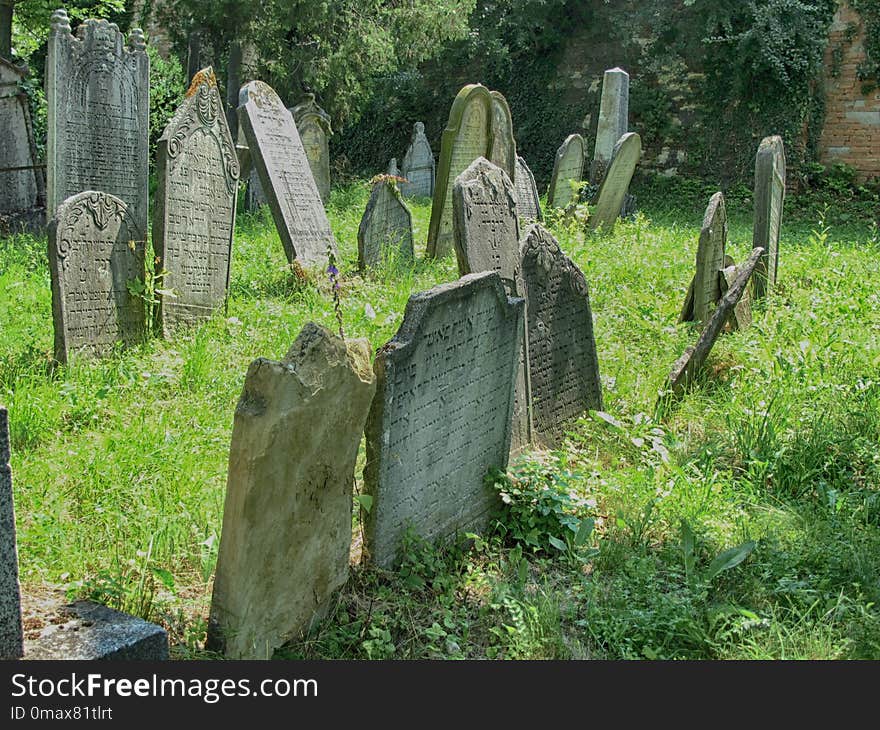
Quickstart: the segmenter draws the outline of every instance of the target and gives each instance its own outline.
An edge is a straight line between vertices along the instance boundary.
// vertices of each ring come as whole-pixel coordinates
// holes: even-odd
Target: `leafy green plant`
[[[697,565],[696,537],[690,525],[686,520],[681,520],[681,543],[686,579],[691,587],[697,586],[708,587],[717,576],[726,571],[734,568],[744,561],[757,546],[756,542],[748,541],[736,546],[719,552],[709,563],[705,568],[700,569]]]

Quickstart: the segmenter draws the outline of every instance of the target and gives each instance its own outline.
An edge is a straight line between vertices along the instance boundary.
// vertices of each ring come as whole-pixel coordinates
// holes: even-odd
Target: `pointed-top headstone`
[[[580,134],[574,133],[567,137],[557,151],[550,183],[548,195],[548,205],[560,208],[564,208],[575,199],[575,193],[572,187],[572,183],[578,183],[582,180],[586,149],[584,141]]]
[[[591,228],[595,230],[601,227],[607,230],[611,230],[620,214],[625,197],[636,166],[641,155],[641,141],[638,133],[627,133],[621,137],[616,146],[610,165],[597,195],[597,201],[591,213],[590,222]]]
[[[590,172],[590,180],[595,185],[601,184],[612,158],[616,143],[628,130],[629,74],[621,68],[615,67],[604,72],[594,154]]]
[[[411,141],[404,157],[400,173],[407,181],[400,184],[400,191],[406,197],[430,197],[434,194],[435,172],[435,163],[432,151],[424,130],[424,124],[419,121],[414,124]]]
[[[763,298],[776,282],[779,256],[778,248],[786,181],[786,165],[783,140],[779,135],[763,138],[756,155],[755,172],[753,248],[762,247],[765,252],[757,267],[753,281],[753,296],[756,300]]]
[[[728,228],[724,197],[720,191],[712,196],[705,212],[696,255],[696,272],[687,296],[687,300],[679,321],[707,322],[722,295],[721,282],[721,271],[725,266],[725,254]]]
[[[374,185],[358,230],[358,265],[360,270],[377,267],[393,262],[412,262],[414,258],[411,212],[402,199],[392,180],[379,180]]]
[[[333,134],[329,114],[316,103],[314,94],[308,93],[304,99],[290,110],[292,114],[309,162],[310,167],[322,200],[326,204],[329,200],[331,184],[330,175],[329,138]]]

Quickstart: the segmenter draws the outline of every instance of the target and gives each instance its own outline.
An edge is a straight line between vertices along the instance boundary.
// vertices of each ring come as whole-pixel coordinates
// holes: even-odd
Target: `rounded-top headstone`
[[[558,150],[556,155],[548,193],[548,204],[554,207],[564,208],[575,199],[576,194],[572,187],[572,183],[578,183],[582,180],[586,148],[584,140],[580,134],[575,133],[568,136]]]

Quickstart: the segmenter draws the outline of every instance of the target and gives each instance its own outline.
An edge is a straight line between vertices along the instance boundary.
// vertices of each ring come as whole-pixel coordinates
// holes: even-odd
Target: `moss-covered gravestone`
[[[782,137],[774,135],[763,139],[756,154],[755,171],[753,247],[762,247],[765,252],[757,267],[753,281],[753,296],[755,300],[763,298],[776,282],[777,276],[779,253],[778,248],[786,181],[786,164]]]
[[[564,208],[575,199],[576,193],[571,186],[582,181],[586,149],[584,141],[580,134],[575,133],[568,136],[557,151],[552,172],[548,194],[548,205],[560,208]]]

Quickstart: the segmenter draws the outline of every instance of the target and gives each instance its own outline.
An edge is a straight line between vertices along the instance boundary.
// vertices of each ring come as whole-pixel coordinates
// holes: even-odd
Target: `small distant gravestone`
[[[297,260],[306,265],[326,265],[328,258],[328,247],[336,254],[336,244],[304,149],[291,114],[270,86],[260,81],[252,81],[241,88],[239,112],[240,123],[247,140],[253,165],[258,173],[262,187],[267,197],[288,261]]]
[[[612,158],[616,143],[628,130],[629,74],[618,67],[604,71],[594,154],[590,172],[590,180],[595,185],[601,184]]]
[[[564,208],[575,199],[576,194],[572,189],[570,180],[578,184],[582,179],[586,150],[584,141],[580,134],[575,133],[568,136],[558,150],[556,154],[548,195],[548,205],[560,208]]]
[[[364,476],[366,490],[373,498],[365,532],[370,560],[381,567],[391,567],[398,556],[402,540],[408,528],[424,538],[435,542],[462,532],[483,529],[499,499],[483,480],[490,467],[506,468],[509,455],[514,384],[522,332],[522,300],[508,297],[496,272],[481,272],[409,297],[402,326],[393,339],[378,351],[374,365],[378,387],[366,425],[367,455]]]
[[[679,321],[707,322],[722,295],[721,284],[721,272],[725,265],[725,254],[728,229],[724,197],[721,192],[717,192],[711,198],[704,215],[696,257],[696,273],[689,289],[685,306]]]
[[[330,173],[329,138],[333,134],[329,115],[316,103],[314,94],[308,93],[304,100],[291,109],[312,173],[323,203],[326,204],[329,200],[331,184]]]
[[[517,291],[525,300],[525,339],[527,347],[528,382],[528,400],[533,440],[546,447],[552,448],[561,444],[566,429],[587,411],[602,409],[602,394],[588,285],[582,272],[561,250],[555,238],[539,224],[532,224],[526,231],[522,239],[517,277]]]
[[[76,36],[72,36],[66,10],[56,10],[52,15],[46,66],[47,128],[47,216],[51,218],[64,200],[88,190],[97,190],[117,197],[127,205],[128,216],[138,231],[147,230],[148,205],[149,62],[141,29],[131,30],[126,48],[117,26],[104,20],[88,19],[78,26]]]
[[[408,181],[400,184],[400,191],[406,197],[430,197],[434,194],[435,172],[435,163],[432,151],[424,131],[424,123],[416,122],[414,126],[410,144],[404,156],[400,173],[398,173]]]
[[[737,272],[734,280],[727,290],[707,324],[702,331],[695,346],[689,346],[684,353],[674,364],[667,381],[667,387],[675,395],[679,395],[685,391],[689,384],[693,382],[705,363],[711,350],[719,335],[741,299],[763,253],[763,248],[755,248],[746,262]]]
[[[516,144],[513,129],[512,115],[505,97],[499,91],[491,91],[492,103],[492,144],[488,159],[506,172],[510,179],[514,180],[516,172]]]
[[[488,155],[492,139],[493,109],[493,100],[489,90],[480,84],[472,84],[464,87],[457,95],[451,108],[447,126],[443,133],[427,242],[427,256],[439,259],[449,254],[453,249],[452,190],[455,179],[478,157]]]
[[[250,365],[234,417],[222,530],[210,612],[207,647],[234,659],[269,659],[276,648],[305,631],[325,613],[332,593],[346,583],[352,532],[352,496],[357,453],[376,383],[370,364],[370,347],[366,339],[343,341],[321,326],[307,323],[282,362],[259,358]]]
[[[213,70],[209,67],[196,74],[182,104],[169,123],[159,141],[157,152],[157,187],[154,210],[152,234],[160,268],[168,272],[161,283],[162,290],[173,290],[174,296],[162,296],[159,310],[162,331],[168,335],[178,324],[196,323],[209,318],[214,309],[225,307],[239,177],[239,163],[228,127]]]
[[[66,362],[70,353],[81,348],[99,354],[110,349],[119,341],[128,344],[140,342],[145,334],[145,301],[130,292],[129,284],[139,282],[143,285],[145,278],[144,258],[145,238],[124,202],[108,193],[87,191],[71,197],[58,206],[55,217],[48,226],[48,252],[51,278],[53,318],[55,335],[55,358],[60,362]]]
[[[386,170],[386,174],[397,177],[401,177],[401,173],[397,163],[397,158],[391,158],[388,165]]]
[[[16,541],[16,531],[11,469],[10,464],[10,443],[7,410],[0,405],[0,660],[19,659],[23,653],[23,635],[21,609],[21,602]]]
[[[516,191],[518,216],[528,220],[539,221],[543,220],[537,187],[531,170],[522,157],[516,156],[516,173],[514,181]]]
[[[519,231],[515,190],[512,182],[504,170],[480,156],[465,169],[454,182],[453,195],[454,242],[460,275],[485,271],[497,271],[510,294],[515,292],[514,277],[518,254]]]
[[[637,133],[627,133],[621,137],[616,146],[610,166],[597,194],[597,201],[591,213],[590,222],[592,230],[602,229],[611,230],[620,214],[629,185],[641,154],[641,139]]]
[[[393,181],[385,180],[375,183],[358,230],[358,264],[360,269],[379,267],[390,261],[413,262],[414,255],[411,212],[403,201]]]
[[[763,248],[766,252],[758,265],[753,282],[753,296],[755,300],[763,298],[776,283],[779,257],[778,247],[786,182],[786,165],[783,141],[779,135],[765,137],[759,145],[755,163],[754,216],[753,246]]]

